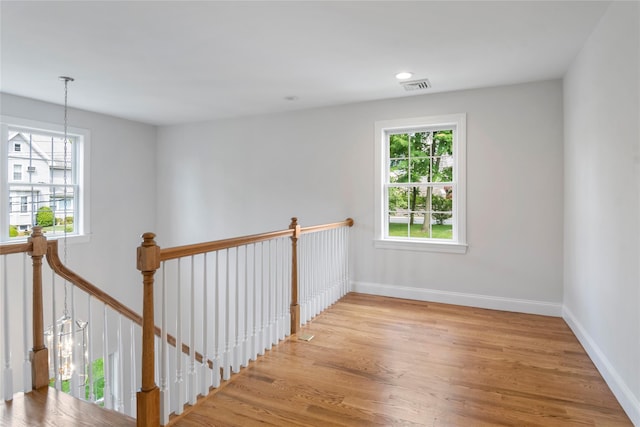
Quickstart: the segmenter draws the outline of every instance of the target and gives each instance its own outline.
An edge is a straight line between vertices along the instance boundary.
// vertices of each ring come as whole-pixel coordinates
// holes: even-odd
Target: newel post
[[[291,272],[292,270],[291,283],[291,304],[290,308],[291,326],[291,334],[294,334],[298,332],[300,327],[300,307],[298,301],[298,273],[297,266],[298,268],[297,253],[297,241],[300,234],[300,227],[295,216],[293,217],[289,228],[293,230],[293,235],[291,236],[292,246],[292,265]]]
[[[137,393],[137,426],[159,426],[160,420],[159,389],[154,380],[154,330],[155,326],[154,319],[153,292],[155,271],[160,267],[160,248],[154,240],[156,234],[146,233],[142,235],[143,241],[141,246],[137,248],[137,269],[143,274],[143,314],[142,337],[142,387]]]
[[[48,365],[49,361],[48,350],[44,344],[43,302],[42,283],[42,259],[47,250],[47,241],[42,232],[42,227],[35,226],[31,235],[28,240],[32,245],[31,251],[28,254],[32,257],[33,275],[33,347],[31,352],[32,378],[32,389],[36,389],[49,385],[49,370]]]

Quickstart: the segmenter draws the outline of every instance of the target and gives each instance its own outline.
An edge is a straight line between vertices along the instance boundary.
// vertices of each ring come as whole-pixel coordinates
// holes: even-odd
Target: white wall
[[[158,132],[158,229],[163,231],[158,240],[164,246],[286,228],[290,216],[297,215],[304,226],[351,217],[357,221],[353,231],[353,278],[359,291],[559,315],[562,292],[563,151],[562,146],[562,86],[559,80],[511,86],[419,96],[274,115],[160,128]],[[468,158],[468,253],[463,255],[373,249],[374,171],[374,122],[378,120],[467,112]]]
[[[564,316],[636,425],[640,425],[640,183],[639,76],[639,8],[637,2],[614,2],[602,19],[571,66],[564,80],[565,124],[565,195]]]
[[[155,154],[156,127],[80,110],[69,109],[69,126],[88,129],[91,137],[90,147],[91,237],[88,243],[69,244],[68,254],[69,266],[76,272],[135,310],[141,312],[142,289],[140,273],[136,269],[136,247],[142,242],[139,238],[142,233],[154,230],[156,225],[155,218],[156,173]],[[63,117],[63,107],[7,94],[0,94],[0,114],[8,116],[61,125]],[[70,87],[70,98],[73,93]]]

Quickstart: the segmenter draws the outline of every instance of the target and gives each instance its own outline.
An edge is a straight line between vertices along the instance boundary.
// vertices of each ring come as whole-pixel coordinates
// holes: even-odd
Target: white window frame
[[[90,221],[90,130],[67,126],[67,135],[74,138],[77,142],[76,146],[74,170],[78,190],[77,201],[77,206],[74,206],[74,233],[66,235],[69,243],[80,243],[90,241]],[[64,125],[7,116],[0,116],[0,197],[3,202],[2,207],[9,200],[8,165],[8,143],[9,128],[20,128],[35,133],[55,134],[64,135]],[[24,241],[28,238],[9,238],[9,208],[0,210],[0,243]],[[64,234],[47,236],[50,239],[62,239]]]
[[[377,121],[375,125],[375,187],[374,248],[454,253],[465,254],[467,249],[466,232],[466,113]],[[452,216],[453,226],[453,240],[389,237],[388,232],[387,217],[386,213],[388,206],[386,186],[389,161],[388,139],[390,134],[402,131],[428,131],[454,128],[453,151],[454,164],[453,173],[453,181],[455,185]]]
[[[22,165],[16,164],[14,164],[13,171],[13,180],[16,181],[21,181],[23,180]]]

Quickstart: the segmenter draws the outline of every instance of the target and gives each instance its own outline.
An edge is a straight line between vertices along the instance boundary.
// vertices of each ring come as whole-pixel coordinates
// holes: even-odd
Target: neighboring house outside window
[[[376,191],[375,246],[379,248],[420,250],[444,252],[462,253],[466,252],[466,195],[465,191],[466,159],[466,116],[462,114],[392,120],[376,122]]]
[[[65,144],[62,126],[2,117],[2,141],[0,153],[0,171],[8,171],[1,174],[0,189],[5,200],[9,200],[8,206],[0,212],[0,241],[26,239],[35,225],[41,225],[48,238],[60,237],[65,235],[73,237],[88,235],[88,154],[89,132],[81,129],[68,129],[68,138]]]

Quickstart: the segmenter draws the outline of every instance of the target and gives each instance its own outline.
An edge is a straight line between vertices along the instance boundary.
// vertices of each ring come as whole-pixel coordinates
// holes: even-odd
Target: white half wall
[[[565,196],[564,317],[583,345],[635,425],[640,426],[640,130],[640,66],[640,8],[638,2],[613,2],[572,64],[564,80],[565,143]]]
[[[273,115],[160,128],[158,132],[158,215],[159,243],[166,246],[285,228],[291,216],[297,216],[303,226],[332,221],[352,216],[356,224],[352,232],[352,278],[355,282],[376,284],[389,289],[438,292],[553,305],[557,316],[562,297],[563,153],[562,82],[555,80],[502,87],[425,95]],[[468,200],[467,229],[469,248],[465,255],[374,249],[374,122],[380,120],[453,113],[467,113]]]

